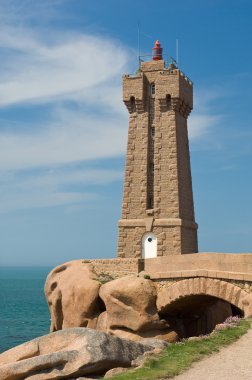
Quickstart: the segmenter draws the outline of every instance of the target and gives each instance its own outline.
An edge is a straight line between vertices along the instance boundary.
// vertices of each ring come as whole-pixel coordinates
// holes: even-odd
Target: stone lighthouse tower
[[[157,40],[153,50],[152,60],[146,62],[142,62],[139,71],[136,75],[124,75],[123,80],[123,100],[129,112],[129,126],[126,161],[122,210],[122,216],[119,222],[118,257],[149,258],[198,252],[197,239],[197,225],[195,221],[187,126],[187,119],[193,107],[193,88],[192,83],[173,63],[169,67],[165,66],[159,41]]]

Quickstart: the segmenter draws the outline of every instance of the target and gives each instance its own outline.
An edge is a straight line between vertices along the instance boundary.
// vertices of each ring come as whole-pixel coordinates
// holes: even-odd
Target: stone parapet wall
[[[121,277],[131,274],[137,274],[141,271],[143,270],[143,261],[138,259],[131,258],[127,259],[123,259],[117,258],[119,259],[107,259],[85,260],[81,261],[84,263],[90,263],[93,265],[95,272],[99,275],[104,274],[108,274],[114,277],[114,278]]]
[[[145,272],[149,274],[151,279],[181,279],[199,277],[205,277],[221,279],[228,280],[247,281],[251,281],[252,283],[252,273],[237,272],[217,271],[205,270],[201,269],[197,270],[190,270],[176,271],[164,272],[152,273],[148,271],[147,272],[145,268]]]
[[[185,279],[201,277],[224,280],[227,282],[231,282],[235,285],[247,291],[252,292],[252,254],[246,254],[199,253],[195,254],[162,256],[157,258],[144,260],[139,258],[123,258],[107,259],[83,260],[82,263],[91,263],[98,275],[103,274],[108,274],[115,278],[133,274],[137,274],[143,271],[154,281],[161,284],[164,283],[168,286],[172,283]]]
[[[178,256],[173,255],[168,257],[157,257],[159,258],[145,260],[144,265],[144,269],[146,273],[150,274],[151,278],[156,279],[162,279],[198,277],[206,277],[247,281],[252,281],[252,254],[235,254],[213,253],[195,253],[197,254],[177,255]]]

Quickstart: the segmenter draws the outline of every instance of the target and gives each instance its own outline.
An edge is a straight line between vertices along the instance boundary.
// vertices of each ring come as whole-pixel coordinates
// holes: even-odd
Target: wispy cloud
[[[45,33],[42,40],[40,35],[31,35],[31,31],[23,28],[0,28],[0,49],[5,50],[3,65],[0,75],[0,106],[8,106],[24,102],[46,102],[61,98],[71,99],[72,95],[76,99],[77,95],[87,97],[87,93],[91,90],[91,97],[93,97],[92,88],[119,77],[127,62],[127,52],[118,45],[105,38],[66,32],[59,35],[53,31]]]
[[[43,128],[39,127],[37,132],[24,132],[20,131],[0,133],[0,169],[5,170],[14,170],[38,167],[49,167],[53,165],[67,164],[87,160],[96,159],[121,155],[125,148],[125,142],[127,138],[127,123],[121,118],[104,117],[104,118],[89,117],[81,112],[74,113],[66,111],[63,111],[57,123],[47,125]]]
[[[1,191],[0,213],[19,209],[80,203],[97,198],[97,194],[89,193],[86,188],[76,191],[69,190],[66,185],[73,187],[80,183],[86,186],[90,184],[99,185],[122,179],[121,175],[114,171],[76,169],[76,165],[83,161],[119,155],[124,151],[127,134],[126,112],[121,101],[120,77],[126,66],[128,58],[127,50],[114,41],[106,38],[65,31],[60,34],[56,31],[45,34],[43,30],[31,30],[26,27],[16,27],[12,25],[6,25],[0,29],[0,53],[4,57],[0,74],[0,107],[16,113],[16,106],[29,105],[30,109],[47,104],[51,110],[48,116],[41,120],[32,120],[29,127],[25,127],[23,122],[18,120],[14,123],[2,120],[0,128],[0,151]],[[71,174],[67,168],[71,164]],[[41,171],[48,171],[42,175]]]
[[[194,110],[189,118],[189,123],[188,121],[189,129],[189,139],[196,143],[199,142],[201,143],[204,138],[206,141],[210,134],[214,132],[215,127],[218,126],[223,119],[224,115],[216,113],[215,109],[214,104],[219,98],[225,95],[224,90],[215,86],[207,89],[196,89],[196,93],[194,95]]]
[[[14,211],[35,208],[39,208],[61,206],[71,204],[87,202],[93,201],[97,199],[97,195],[93,193],[73,192],[51,192],[41,193],[43,192],[35,193],[31,194],[28,190],[25,194],[9,193],[5,193],[1,200],[0,205],[0,213],[4,213]]]
[[[61,167],[55,169],[38,171],[34,173],[27,172],[4,172],[0,173],[0,213],[25,209],[67,205],[69,204],[84,203],[96,200],[100,197],[99,193],[93,190],[89,190],[90,186],[109,184],[115,181],[121,180],[123,173],[115,170],[98,170],[66,168]]]
[[[45,24],[53,20],[61,18],[62,16],[61,12],[59,12],[59,7],[65,3],[66,3],[70,0],[45,0],[41,1],[27,0],[0,0],[0,18],[1,24],[9,25],[10,23],[15,24],[23,24],[30,23],[34,24],[34,20],[36,20],[36,25],[41,23]]]
[[[215,126],[219,124],[219,123],[222,119],[222,115],[213,115],[205,113],[195,113],[197,114],[191,116],[189,122],[189,138],[192,140],[196,141],[206,137],[207,134],[211,132]]]

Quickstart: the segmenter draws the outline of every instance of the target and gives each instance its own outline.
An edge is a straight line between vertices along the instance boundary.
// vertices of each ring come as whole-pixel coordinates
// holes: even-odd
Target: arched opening
[[[150,232],[150,233],[145,234],[142,239],[142,258],[145,259],[157,257],[157,238],[155,234]]]
[[[243,311],[236,306],[222,299],[209,295],[199,294],[197,295],[190,295],[178,298],[166,306],[162,308],[162,310],[159,314],[161,319],[166,320],[170,326],[178,335],[180,339],[193,336],[206,335],[213,331],[216,325],[225,321],[230,316],[238,316],[243,317],[244,315]]]

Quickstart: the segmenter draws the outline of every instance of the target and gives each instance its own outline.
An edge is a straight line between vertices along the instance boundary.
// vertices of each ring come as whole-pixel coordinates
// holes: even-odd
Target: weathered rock
[[[47,335],[33,340],[16,347],[5,352],[0,355],[0,380],[48,380],[69,378],[90,375],[103,374],[110,369],[117,367],[130,367],[132,361],[145,352],[152,351],[154,348],[149,345],[129,341],[87,328],[70,328]]]
[[[158,355],[157,354],[153,352],[147,352],[135,359],[131,362],[131,366],[134,368],[139,368],[143,367],[146,362],[147,361],[151,358],[153,358]],[[158,353],[159,355],[159,352]]]
[[[48,276],[45,285],[45,293],[51,315],[51,332],[70,327],[88,327],[95,328],[97,318],[100,313],[98,298],[100,286],[99,282],[91,264],[83,263],[82,260],[76,260],[61,265],[53,269]]]
[[[93,380],[96,378],[92,377],[93,378],[87,377],[80,377],[76,378],[78,379],[74,378],[69,379],[71,378],[67,378],[67,380]]]
[[[160,339],[145,339],[140,342],[143,344],[151,345],[154,349],[154,350],[150,352],[151,351],[146,352],[142,355],[139,356],[131,362],[131,366],[134,367],[142,367],[148,359],[156,357],[170,344]]]
[[[99,293],[106,306],[106,313],[103,313],[99,318],[97,326],[101,329],[115,334],[119,329],[131,333],[134,337],[134,331],[138,334],[147,333],[148,336],[154,336],[149,334],[150,331],[155,330],[159,331],[169,328],[165,321],[160,321],[157,311],[156,302],[157,293],[154,283],[150,280],[133,276],[128,276],[126,277],[120,278],[105,284],[101,288]]]
[[[245,317],[252,317],[252,293],[249,294],[243,298],[242,303],[244,310]]]
[[[102,312],[99,316],[97,320],[96,329],[100,331],[107,332],[108,332],[108,314],[105,310],[105,312]]]
[[[156,338],[166,340],[170,342],[177,341],[178,337],[175,331],[170,328],[166,320],[160,320],[157,312],[156,301],[157,296],[155,284],[150,280],[133,276],[128,276],[111,281],[101,286],[96,274],[93,269],[92,264],[84,263],[80,260],[76,260],[57,267],[48,275],[45,286],[45,292],[51,315],[51,332],[70,327],[87,327],[96,329],[126,339],[137,341],[143,338]]]
[[[144,339],[148,340],[153,338],[161,340],[161,339],[167,342],[172,343],[177,342],[179,339],[178,334],[170,328],[168,328],[164,330],[153,330],[141,332],[135,332],[127,330],[125,330],[121,328],[122,329],[114,329],[104,330],[111,334],[115,336],[117,336],[124,339],[129,339],[134,341],[138,341],[142,342],[143,338]]]
[[[128,370],[126,369],[128,368],[119,367],[118,368],[114,368],[106,372],[105,376],[103,377],[106,378],[110,378],[116,375],[118,375]]]
[[[144,339],[139,342],[145,345],[153,347],[153,349],[157,349],[162,351],[163,350],[169,345],[169,343],[163,340],[159,339],[154,339],[148,338],[150,339]]]

